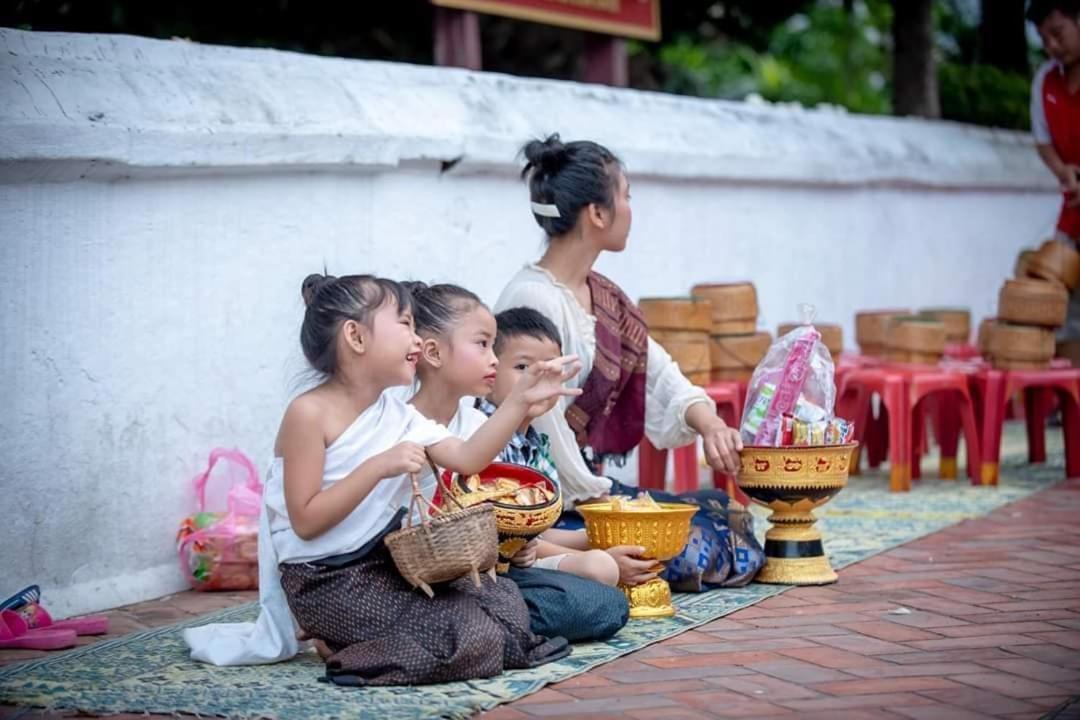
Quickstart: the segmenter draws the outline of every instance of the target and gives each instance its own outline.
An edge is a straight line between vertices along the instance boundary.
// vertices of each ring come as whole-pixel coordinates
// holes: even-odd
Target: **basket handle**
[[[414,513],[420,516],[421,524],[425,528],[429,526],[428,513],[424,512],[425,505],[432,516],[447,513],[445,509],[435,505],[423,495],[419,485],[418,473],[410,473],[410,480],[412,487],[412,495],[410,501],[406,527],[412,527]],[[459,510],[465,509],[452,494],[449,486],[443,486],[439,470],[429,455],[425,452],[428,464],[434,474],[437,483],[443,491],[442,495],[455,504]]]
[[[452,489],[450,485],[443,485],[442,476],[437,466],[434,462],[429,453],[425,452],[425,456],[429,466],[434,474],[437,486],[442,490],[442,496],[446,498],[456,506],[458,510],[463,510],[464,508],[452,493]],[[447,512],[442,508],[437,508],[430,503],[428,503],[432,510],[441,513]]]

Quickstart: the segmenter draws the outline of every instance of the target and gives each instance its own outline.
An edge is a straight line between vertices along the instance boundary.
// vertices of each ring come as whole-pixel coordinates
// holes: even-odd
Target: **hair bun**
[[[419,298],[430,288],[427,284],[421,281],[415,280],[411,280],[407,281],[402,281],[401,284],[413,298]]]
[[[325,275],[320,273],[309,274],[303,281],[301,288],[301,294],[306,306],[310,306],[321,288],[336,279],[334,276]]]
[[[562,143],[558,133],[550,135],[545,141],[535,140],[528,142],[523,149],[524,156],[527,162],[525,169],[526,173],[530,168],[535,168],[546,174],[556,173],[566,163],[568,156],[566,146]]]

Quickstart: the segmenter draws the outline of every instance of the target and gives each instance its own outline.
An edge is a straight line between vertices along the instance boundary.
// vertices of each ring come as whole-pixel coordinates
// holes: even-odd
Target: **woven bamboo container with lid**
[[[992,317],[982,318],[978,328],[976,344],[981,355],[985,358],[991,358],[990,347],[990,339],[997,322],[996,318]]]
[[[1005,323],[996,323],[989,334],[988,347],[995,367],[999,369],[1038,369],[1047,367],[1055,352],[1055,341],[1053,331],[1046,328]]]
[[[1014,267],[1014,277],[1019,279],[1028,277],[1028,270],[1031,260],[1036,255],[1036,250],[1028,248],[1020,251],[1017,257]]]
[[[928,364],[935,364],[941,360],[946,342],[946,328],[943,322],[920,316],[897,316],[892,318],[887,330],[886,338],[887,356],[892,361]]]
[[[839,357],[843,350],[843,331],[841,325],[831,324],[824,324],[815,322],[813,325],[821,334],[821,341],[829,351],[834,361]],[[779,326],[777,333],[777,337],[781,337],[800,326],[798,323],[785,323]]]
[[[1026,268],[1026,275],[1031,277],[1059,283],[1071,290],[1077,287],[1080,282],[1080,253],[1074,248],[1064,243],[1053,240],[1047,240],[1041,246],[1029,259]]]
[[[971,315],[969,309],[957,308],[928,308],[920,310],[919,315],[934,320],[940,321],[945,324],[947,342],[954,343],[968,343],[971,335]]]
[[[710,332],[712,324],[712,305],[707,301],[692,297],[650,297],[641,299],[638,303],[650,331],[657,330],[677,330]]]
[[[772,339],[769,333],[760,332],[749,335],[730,336],[714,335],[710,337],[710,350],[713,380],[730,380],[749,381],[750,377],[769,349]]]
[[[1068,304],[1068,293],[1062,284],[1033,279],[1006,280],[999,293],[998,320],[1023,325],[1032,325],[1046,327],[1059,327],[1064,323]]]
[[[906,309],[884,309],[863,311],[856,313],[856,341],[864,355],[875,356],[884,356],[887,345],[886,340],[887,331],[890,321],[897,316],[909,316],[911,311]]]
[[[709,343],[709,332],[712,322],[712,311],[710,303],[697,298],[643,298],[639,304],[648,326],[650,336],[666,350],[678,364],[683,374],[695,385],[705,385],[709,383],[711,366]]]
[[[691,290],[693,297],[708,301],[712,308],[712,325],[710,331],[711,335],[750,335],[756,331],[758,308],[756,290],[753,284],[747,282],[721,284],[697,284]]]

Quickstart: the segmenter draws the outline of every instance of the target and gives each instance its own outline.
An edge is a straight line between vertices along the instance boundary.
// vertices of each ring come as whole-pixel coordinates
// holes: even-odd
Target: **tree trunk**
[[[913,115],[931,118],[940,117],[940,111],[934,54],[933,18],[932,12],[933,0],[893,0],[893,36],[894,44],[893,67],[893,109],[895,115]]]
[[[977,62],[994,66],[1002,70],[1028,75],[1029,70],[1028,53],[1024,12],[1024,0],[981,0],[981,19],[979,27],[976,54]]]

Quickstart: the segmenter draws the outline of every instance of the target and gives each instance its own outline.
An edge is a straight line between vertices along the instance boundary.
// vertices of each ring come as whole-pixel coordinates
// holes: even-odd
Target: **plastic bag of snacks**
[[[218,448],[210,453],[207,469],[193,479],[198,511],[182,521],[177,537],[177,546],[182,572],[194,590],[248,590],[258,588],[258,550],[257,543],[262,487],[253,464],[241,451]],[[225,509],[207,510],[207,485],[212,478],[220,486],[228,479],[229,489],[224,499]]]
[[[850,441],[854,428],[846,421],[833,417],[836,394],[833,363],[829,351],[821,341],[821,335],[812,325],[814,311],[812,306],[801,305],[802,324],[774,342],[753,374],[749,384],[741,429],[744,444],[761,446],[841,444]]]

